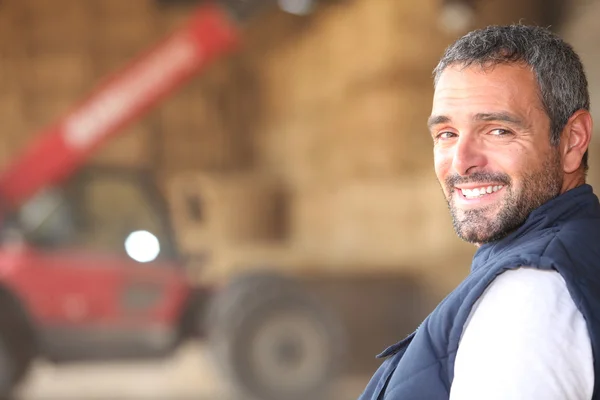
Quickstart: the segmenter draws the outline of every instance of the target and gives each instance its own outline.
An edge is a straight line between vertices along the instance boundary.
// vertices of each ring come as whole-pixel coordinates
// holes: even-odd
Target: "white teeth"
[[[481,197],[481,196],[495,192],[503,187],[503,185],[499,185],[497,186],[490,186],[478,188],[470,189],[461,189],[461,192],[465,198],[472,198]]]

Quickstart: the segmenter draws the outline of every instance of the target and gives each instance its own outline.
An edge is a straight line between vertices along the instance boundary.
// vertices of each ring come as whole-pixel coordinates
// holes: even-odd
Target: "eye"
[[[500,129],[495,129],[490,131],[489,134],[493,135],[494,136],[504,136],[512,134],[513,133],[505,129],[502,129],[498,128]]]
[[[457,136],[455,133],[447,131],[445,131],[436,135],[435,139],[438,140],[446,140]]]

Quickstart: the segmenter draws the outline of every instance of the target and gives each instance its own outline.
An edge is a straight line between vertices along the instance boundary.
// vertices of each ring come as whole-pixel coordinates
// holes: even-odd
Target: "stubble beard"
[[[478,245],[496,241],[502,239],[522,225],[533,210],[559,195],[563,181],[562,169],[558,150],[552,149],[550,155],[539,170],[530,172],[522,176],[519,191],[515,189],[509,176],[505,174],[478,172],[465,177],[454,175],[447,178],[445,183],[448,195],[447,202],[451,215],[455,232],[464,241]],[[453,198],[456,185],[471,183],[482,183],[486,182],[497,182],[504,185],[505,196],[498,203],[475,209],[462,210],[456,207]]]

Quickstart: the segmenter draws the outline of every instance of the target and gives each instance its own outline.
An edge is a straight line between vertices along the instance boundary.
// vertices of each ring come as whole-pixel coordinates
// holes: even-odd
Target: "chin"
[[[500,240],[504,238],[514,231],[514,228],[500,229],[490,224],[483,228],[469,229],[463,226],[455,226],[455,230],[459,238],[478,247],[482,245]]]

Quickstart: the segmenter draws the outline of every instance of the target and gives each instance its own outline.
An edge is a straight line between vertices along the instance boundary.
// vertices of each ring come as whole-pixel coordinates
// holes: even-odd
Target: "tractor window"
[[[125,242],[132,233],[140,231],[149,232],[157,238],[162,249],[158,257],[172,255],[169,249],[170,238],[164,222],[166,217],[160,209],[153,203],[156,201],[137,179],[122,179],[115,177],[102,177],[89,180],[83,186],[80,209],[80,216],[82,224],[82,236],[85,246],[100,250],[125,252]]]
[[[28,202],[24,204],[18,212],[14,221],[14,227],[26,241],[35,246],[43,248],[50,248],[73,243],[76,232],[73,216],[67,199],[62,191],[56,188],[52,188],[42,192],[37,195]]]
[[[12,239],[11,233],[18,240],[18,236],[35,246],[47,249],[56,249],[66,247],[75,247],[113,254],[122,254],[127,256],[126,242],[132,233],[138,233],[132,237],[140,239],[140,232],[146,232],[156,238],[161,248],[157,259],[173,258],[176,254],[170,231],[165,207],[161,207],[161,200],[148,179],[141,174],[124,171],[115,170],[107,172],[82,174],[61,189],[48,190],[38,195],[23,206],[15,217],[13,224],[15,228],[4,235]]]

